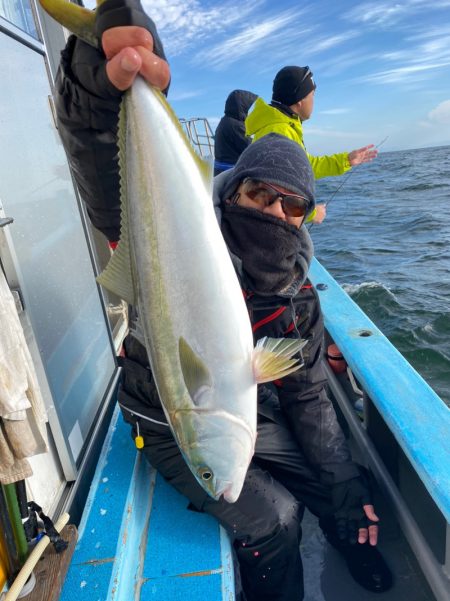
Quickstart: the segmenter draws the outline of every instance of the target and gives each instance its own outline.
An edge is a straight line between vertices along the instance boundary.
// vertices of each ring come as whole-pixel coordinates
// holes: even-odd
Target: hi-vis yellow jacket
[[[306,153],[311,164],[316,179],[324,177],[341,175],[351,168],[348,158],[348,153],[345,152],[327,156],[313,156],[306,152],[305,146],[303,140],[302,124],[298,116],[289,116],[275,108],[265,103],[262,98],[257,98],[253,109],[245,121],[246,131],[246,136],[252,136],[252,142],[270,133],[276,133],[287,137],[293,140],[302,146]]]

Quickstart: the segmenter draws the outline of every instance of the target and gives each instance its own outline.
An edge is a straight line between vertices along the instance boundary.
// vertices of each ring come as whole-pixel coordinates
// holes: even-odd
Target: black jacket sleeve
[[[284,378],[278,390],[280,405],[288,417],[289,422],[306,457],[318,472],[321,481],[326,485],[332,485],[359,476],[360,472],[358,467],[352,460],[345,437],[338,422],[335,410],[326,392],[326,377],[322,366],[323,320],[318,299],[315,291],[312,287],[303,293],[303,301],[296,309],[303,317],[303,321],[299,326],[300,335],[309,340],[304,350],[304,366],[298,371]]]
[[[55,85],[55,103],[59,132],[80,193],[87,206],[89,216],[94,226],[105,234],[110,241],[118,241],[120,232],[120,206],[119,173],[117,155],[117,133],[118,115],[122,93],[113,86],[107,78],[105,57],[102,51],[88,45],[72,35],[63,51]],[[99,36],[110,27],[120,25],[139,25],[147,28],[153,36],[155,53],[165,59],[162,45],[153,22],[144,12],[138,0],[106,0],[97,11],[96,29]]]

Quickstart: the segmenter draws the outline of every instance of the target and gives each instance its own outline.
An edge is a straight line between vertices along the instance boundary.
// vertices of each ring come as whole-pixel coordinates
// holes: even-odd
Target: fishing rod
[[[325,202],[324,205],[327,208],[331,202],[346,183],[351,176],[356,170],[359,167],[364,163],[360,163],[351,169],[347,175],[336,189],[332,194],[328,201]],[[386,141],[389,138],[389,134],[380,142],[375,146],[376,149],[380,148]],[[309,232],[312,228],[314,223],[311,223],[308,228]]]

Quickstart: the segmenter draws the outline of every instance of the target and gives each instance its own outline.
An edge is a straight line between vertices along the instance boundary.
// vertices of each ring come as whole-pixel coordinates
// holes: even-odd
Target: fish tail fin
[[[98,47],[99,43],[96,35],[94,26],[95,20],[95,12],[80,6],[72,3],[67,0],[39,0],[42,7],[47,13],[59,23],[84,41],[93,46]]]
[[[253,368],[255,379],[258,384],[275,380],[283,377],[298,370],[303,364],[302,358],[292,358],[306,345],[307,341],[303,339],[282,338],[278,339],[264,337],[258,341],[253,352]]]

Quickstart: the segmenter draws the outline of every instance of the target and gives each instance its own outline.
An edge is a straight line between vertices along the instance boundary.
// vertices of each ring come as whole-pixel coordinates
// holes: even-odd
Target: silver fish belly
[[[192,149],[158,95],[143,80],[138,79],[126,96],[126,185],[130,247],[139,316],[143,326],[145,341],[151,367],[166,416],[185,459],[198,481],[211,496],[234,502],[239,495],[254,448],[256,433],[256,385],[252,369],[253,338],[245,302],[213,209],[210,191]],[[190,350],[184,365],[180,349],[180,339]],[[195,359],[204,367],[198,369]]]

